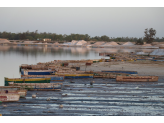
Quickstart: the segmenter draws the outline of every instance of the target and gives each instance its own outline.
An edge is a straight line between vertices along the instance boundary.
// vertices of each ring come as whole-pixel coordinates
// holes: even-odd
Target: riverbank
[[[142,75],[159,76],[164,76],[164,66],[163,62],[155,62],[151,61],[143,62],[134,61],[132,62],[102,62],[94,63],[90,66],[82,66],[80,69],[80,70],[93,71],[110,70],[118,70],[133,71],[137,71],[138,73],[138,75]]]

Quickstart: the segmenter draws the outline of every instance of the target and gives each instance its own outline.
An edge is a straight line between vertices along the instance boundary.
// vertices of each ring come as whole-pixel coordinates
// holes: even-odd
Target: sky
[[[39,33],[42,32],[61,34],[64,35],[64,34],[69,35],[72,33],[77,34],[87,34],[92,37],[97,36],[101,36],[105,35],[109,37],[138,37],[136,38],[144,37],[144,30],[147,28],[152,28],[156,30],[156,37],[160,38],[164,37],[164,7],[0,7],[0,32],[4,31],[13,33],[26,32],[26,31],[33,32],[37,29]]]

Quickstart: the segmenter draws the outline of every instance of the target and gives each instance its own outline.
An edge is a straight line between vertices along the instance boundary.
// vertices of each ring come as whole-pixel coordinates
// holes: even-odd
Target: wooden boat
[[[158,76],[117,76],[116,79],[117,82],[154,82],[158,81]]]
[[[102,70],[102,72],[117,73],[121,73],[132,74],[138,74],[138,72],[136,71],[128,71],[116,70]]]
[[[62,83],[19,83],[9,82],[9,86],[20,86],[22,88],[30,90],[47,90],[45,91],[50,90],[50,91],[57,90],[61,90],[62,86]]]
[[[65,76],[66,79],[78,79],[89,78],[93,78],[93,74],[75,74],[77,73],[73,74],[75,73],[68,74],[70,73],[57,73],[54,75],[61,75]]]
[[[22,75],[53,75],[51,74],[56,72],[53,70],[28,70],[22,69],[21,72]]]
[[[28,79],[24,78],[26,79],[22,78],[5,78],[5,86],[8,86],[8,82],[21,83],[50,83],[51,79],[52,78],[26,78]]]
[[[23,89],[22,90],[20,86],[11,87],[9,86],[0,86],[0,94],[5,94],[3,93],[12,94],[19,94],[20,96],[20,98],[22,98],[26,97],[27,91],[28,90]]]
[[[4,102],[8,102],[19,101],[20,95],[18,94],[0,94],[0,101]]]
[[[64,78],[64,76],[52,75],[23,75],[25,76],[21,76],[21,78],[51,78],[51,81],[64,81],[65,76]]]
[[[129,76],[132,74],[120,73],[115,73],[101,72],[97,72],[89,71],[84,72],[86,73],[90,74],[88,73],[93,74],[93,77],[96,78],[106,78],[115,79],[117,75],[118,76]]]

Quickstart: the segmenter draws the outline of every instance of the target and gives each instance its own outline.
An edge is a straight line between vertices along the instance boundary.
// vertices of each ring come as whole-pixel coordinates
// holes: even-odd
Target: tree
[[[151,27],[148,31],[148,27],[147,30],[146,28],[144,32],[145,34],[144,41],[145,39],[146,43],[152,43],[154,39],[155,33],[156,35],[156,30],[155,30],[152,28]]]
[[[144,43],[142,39],[140,37],[136,42],[137,45],[143,45]]]

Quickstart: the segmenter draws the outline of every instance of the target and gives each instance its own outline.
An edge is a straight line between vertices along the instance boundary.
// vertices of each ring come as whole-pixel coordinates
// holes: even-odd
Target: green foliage
[[[87,34],[73,34],[73,33],[69,35],[63,34],[65,35],[53,33],[41,32],[43,33],[38,33],[38,30],[37,30],[33,32],[31,32],[27,31],[22,33],[14,33],[3,31],[5,32],[0,32],[0,38],[5,38],[9,40],[24,40],[28,39],[31,40],[35,40],[39,39],[41,40],[45,38],[49,38],[52,40],[50,41],[59,42],[71,42],[73,40],[77,40],[94,41],[104,41],[109,42],[107,41],[124,42],[130,41],[133,42],[141,42],[138,44],[142,44],[142,42],[138,41],[138,38],[134,37],[120,37],[114,38],[116,37],[111,37],[109,38],[108,36],[104,35],[100,37],[100,36],[91,37]],[[154,39],[153,36],[155,36],[156,32],[156,31],[151,28],[152,29],[145,29],[145,36],[144,40],[148,43],[150,43],[153,41],[161,42],[164,41],[164,37],[161,38],[161,39],[157,37]]]
[[[147,29],[149,28],[145,29],[144,34],[145,32],[145,36],[144,39],[146,42],[147,43],[152,43],[154,41],[154,37],[156,33],[156,30],[152,29],[154,28]]]
[[[140,37],[136,42],[137,45],[143,45],[144,43],[142,39]]]

